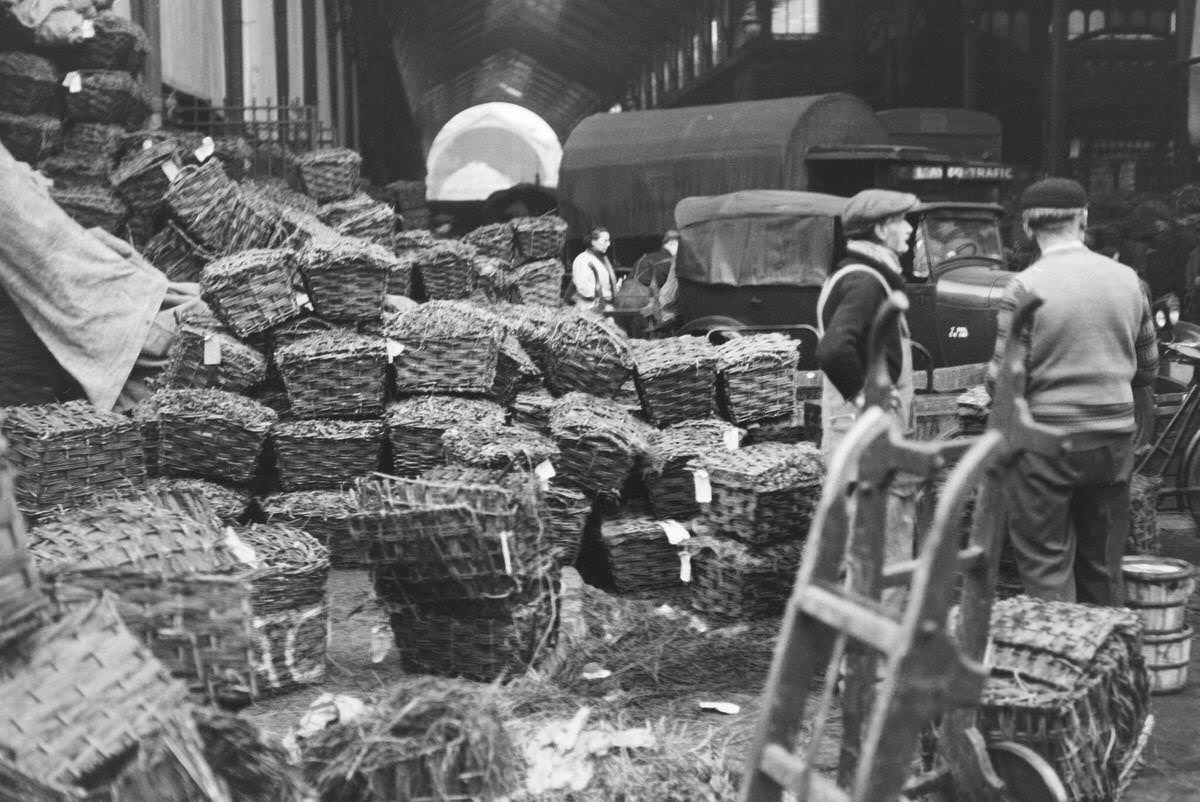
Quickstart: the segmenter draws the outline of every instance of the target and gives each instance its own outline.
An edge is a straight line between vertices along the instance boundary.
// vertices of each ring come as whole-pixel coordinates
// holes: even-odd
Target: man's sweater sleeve
[[[866,361],[870,328],[876,312],[887,296],[879,280],[870,276],[850,274],[839,279],[826,304],[825,332],[818,345],[817,356],[820,368],[845,399],[853,399],[864,389],[866,376]]]
[[[1144,295],[1141,300],[1141,317],[1138,334],[1135,343],[1137,366],[1135,376],[1132,382],[1132,386],[1139,387],[1153,384],[1158,371],[1158,348],[1157,335],[1154,324],[1153,317],[1147,297]]]

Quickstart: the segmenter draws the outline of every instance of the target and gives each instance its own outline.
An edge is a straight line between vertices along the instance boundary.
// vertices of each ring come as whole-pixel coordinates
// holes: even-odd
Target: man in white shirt
[[[610,305],[619,285],[614,269],[607,255],[611,242],[611,235],[605,227],[597,226],[590,231],[588,247],[576,257],[572,264],[572,282],[573,288],[572,299],[577,308],[587,311],[601,312]]]

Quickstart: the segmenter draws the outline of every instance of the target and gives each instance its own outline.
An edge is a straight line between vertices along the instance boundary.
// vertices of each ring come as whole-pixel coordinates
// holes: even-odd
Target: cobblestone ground
[[[1153,696],[1152,709],[1157,724],[1144,755],[1146,763],[1124,796],[1121,802],[1179,802],[1200,800],[1200,648],[1193,642],[1187,685],[1181,692]],[[1159,514],[1159,526],[1163,545],[1162,554],[1200,565],[1200,537],[1190,517],[1177,514]],[[1195,632],[1200,632],[1200,590],[1191,599],[1188,606],[1188,623]]]

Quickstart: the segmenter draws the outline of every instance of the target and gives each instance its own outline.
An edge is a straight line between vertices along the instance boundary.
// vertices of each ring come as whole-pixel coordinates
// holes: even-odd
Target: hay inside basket
[[[500,321],[484,310],[468,303],[451,301],[430,301],[387,321],[383,335],[393,342],[396,389],[402,393],[425,392],[454,392],[489,393],[494,389],[503,331]]]

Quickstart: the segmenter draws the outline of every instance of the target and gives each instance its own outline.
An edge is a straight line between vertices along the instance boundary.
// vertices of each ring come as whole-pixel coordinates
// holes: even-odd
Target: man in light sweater
[[[1009,284],[999,310],[996,348],[987,377],[990,391],[1003,354],[1013,309],[1024,293],[1035,293],[1045,301],[1035,312],[1029,339],[1027,399],[1034,419],[1070,434],[1070,446],[1060,459],[1029,452],[1020,455],[1006,488],[1005,508],[1009,535],[1024,590],[1036,598],[1119,606],[1123,601],[1121,562],[1129,526],[1129,482],[1133,466],[1134,388],[1152,383],[1157,369],[1157,346],[1151,311],[1133,270],[1084,246],[1088,201],[1083,187],[1069,179],[1049,178],[1029,186],[1021,196],[1022,224],[1041,252],[1037,260]]]

